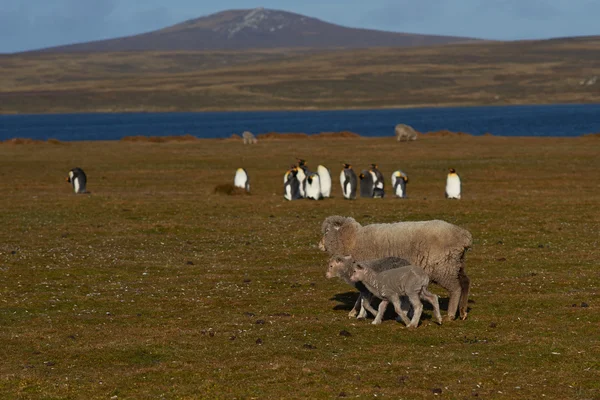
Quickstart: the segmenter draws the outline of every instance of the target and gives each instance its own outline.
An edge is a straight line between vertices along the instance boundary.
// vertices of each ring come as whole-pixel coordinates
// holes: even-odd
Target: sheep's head
[[[356,282],[361,281],[364,279],[365,275],[365,271],[364,267],[359,264],[355,262],[354,265],[350,279],[352,282]]]
[[[351,256],[334,256],[330,258],[327,272],[326,273],[326,277],[330,279],[334,277],[342,277],[345,271],[347,271],[349,266],[351,270],[353,260]]]
[[[322,225],[322,232],[323,236],[319,244],[319,249],[323,251],[327,251],[331,254],[349,254],[349,251],[344,251],[346,246],[344,244],[354,233],[346,233],[349,229],[353,229],[354,225],[358,225],[354,219],[349,217],[335,216],[331,216],[326,218]]]

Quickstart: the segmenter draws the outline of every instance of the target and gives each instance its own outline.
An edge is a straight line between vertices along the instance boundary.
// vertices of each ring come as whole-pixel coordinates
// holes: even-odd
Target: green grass
[[[595,138],[427,137],[402,145],[391,139],[269,140],[250,146],[231,140],[200,140],[184,143],[76,142],[62,144],[0,145],[0,345],[0,397],[5,399],[296,398],[496,398],[599,399],[599,294],[600,142]],[[409,331],[389,317],[380,326],[346,318],[355,293],[348,285],[324,278],[328,256],[317,249],[323,219],[334,214],[353,216],[362,224],[440,218],[471,230],[475,246],[467,255],[467,272],[472,282],[469,319],[435,325],[426,306],[420,328]],[[337,179],[342,162],[351,162],[358,169],[376,161],[388,180],[392,171],[401,167],[410,177],[407,199],[343,201]],[[282,200],[282,175],[296,157],[307,158],[310,168],[322,163],[331,168],[334,182],[333,198],[319,202]],[[251,196],[214,195],[215,185],[231,182],[238,166],[244,166],[251,176]],[[463,200],[450,202],[442,197],[446,167],[454,166],[464,179]],[[73,195],[64,177],[73,166],[81,166],[88,174],[90,195]],[[447,292],[436,286],[431,287],[441,298],[442,309],[447,306]]]

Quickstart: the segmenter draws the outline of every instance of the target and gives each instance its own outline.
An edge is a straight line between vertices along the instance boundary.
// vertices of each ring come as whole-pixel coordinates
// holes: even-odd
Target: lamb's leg
[[[470,286],[470,280],[465,273],[464,268],[461,267],[458,276],[461,288],[461,293],[459,307],[459,312],[461,320],[465,320],[467,317],[468,298]]]
[[[419,298],[419,293],[412,293],[408,294],[409,300],[413,307],[414,312],[413,317],[409,324],[408,323],[407,328],[417,328],[419,323],[423,308],[423,306]]]
[[[407,315],[407,311],[402,310],[399,296],[395,294],[391,299],[394,306],[396,312],[405,324],[407,326],[409,325],[410,321]]]
[[[434,315],[436,319],[441,326],[442,322],[442,319],[439,306],[439,300],[438,296],[430,292],[425,288],[424,287],[421,293],[421,298],[428,301],[428,302],[432,304],[434,311]]]
[[[371,295],[363,295],[362,306],[361,314],[364,310],[364,316],[361,318],[366,318],[367,316],[367,311],[368,311],[374,316],[378,315],[378,311],[374,309],[371,305],[371,301],[372,297]]]
[[[381,324],[382,319],[388,304],[389,304],[389,300],[382,300],[379,306],[377,314],[372,324]]]
[[[359,309],[360,309],[361,314],[363,309],[362,306],[362,294],[359,294],[359,296],[352,309],[349,313],[348,316],[349,318],[353,318],[357,316],[358,313],[358,318],[360,318]]]

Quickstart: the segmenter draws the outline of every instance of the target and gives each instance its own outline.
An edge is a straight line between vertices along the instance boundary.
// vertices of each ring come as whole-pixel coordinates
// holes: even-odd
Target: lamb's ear
[[[364,268],[363,266],[357,263],[356,262],[355,267],[357,270],[363,270]]]
[[[351,255],[347,255],[342,257],[346,260],[349,260],[353,257]]]

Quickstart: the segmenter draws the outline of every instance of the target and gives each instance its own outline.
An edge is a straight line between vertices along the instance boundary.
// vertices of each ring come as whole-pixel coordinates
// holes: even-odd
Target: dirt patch
[[[214,192],[216,194],[228,195],[232,196],[243,195],[250,194],[243,189],[238,187],[236,187],[232,184],[220,184],[215,187]]]

